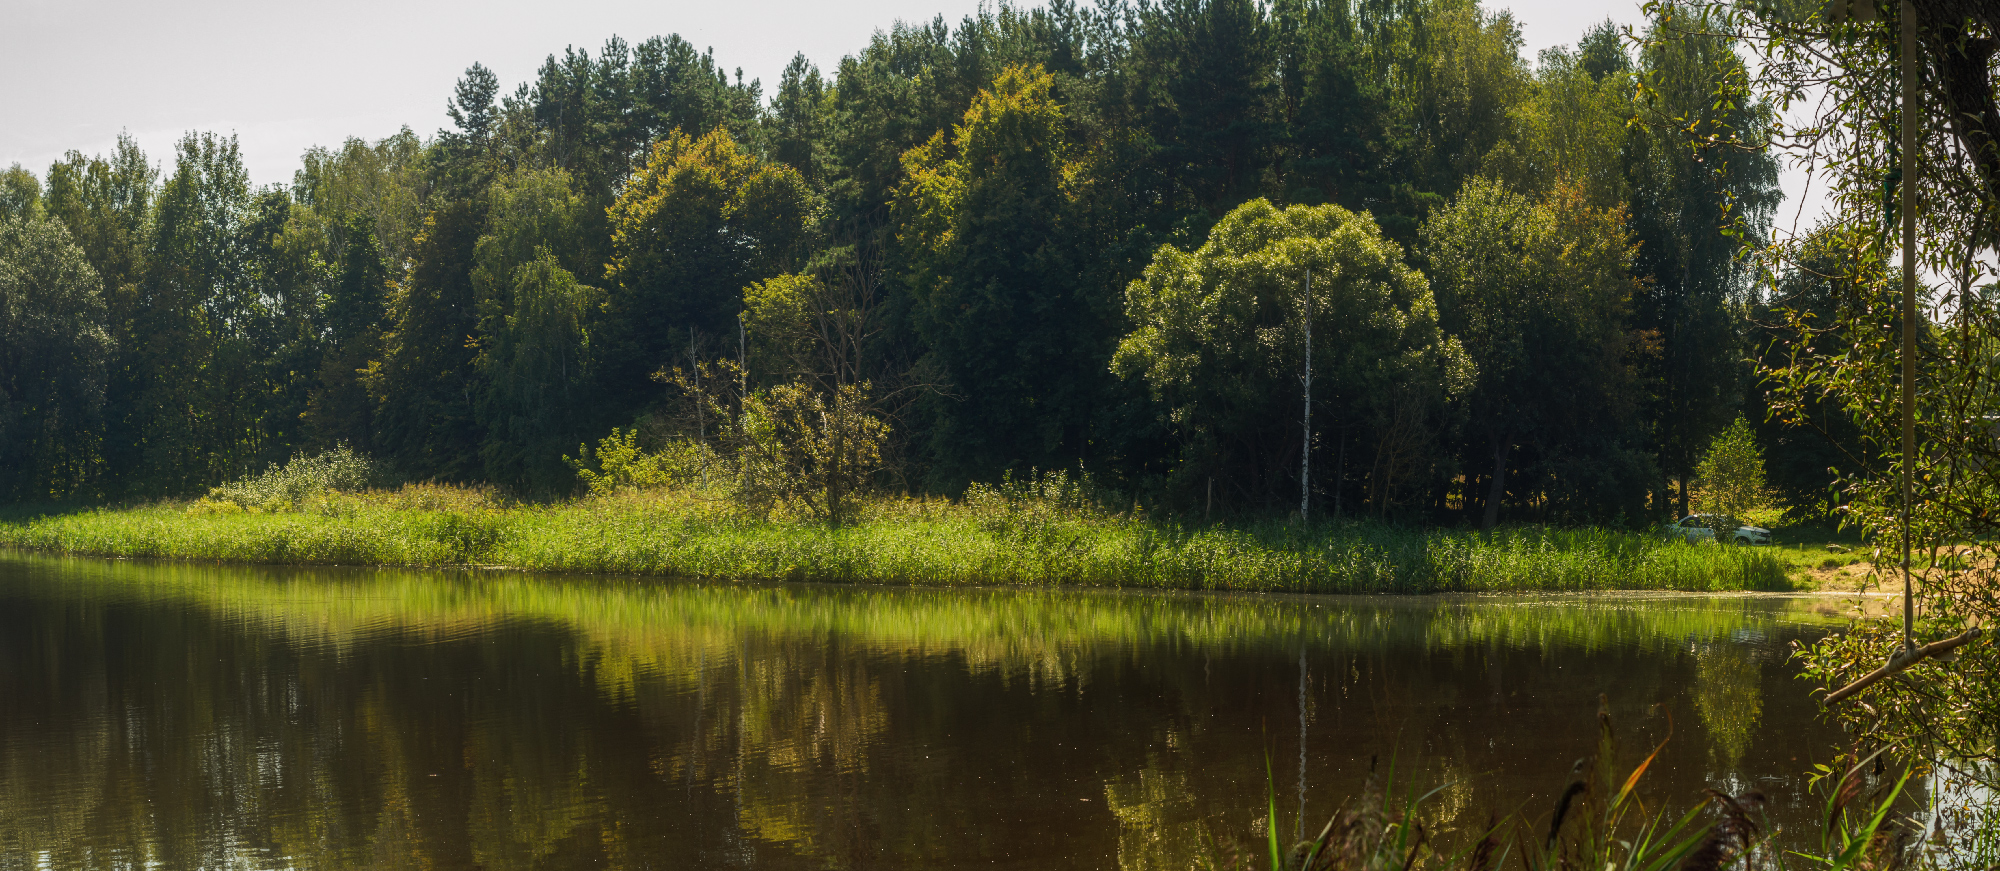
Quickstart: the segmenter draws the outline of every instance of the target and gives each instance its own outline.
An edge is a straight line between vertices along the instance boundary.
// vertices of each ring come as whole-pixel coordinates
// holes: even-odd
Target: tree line
[[[1311,452],[1314,504],[1393,517],[1632,521],[1687,507],[1687,482],[1711,437],[1761,400],[1750,359],[1770,346],[1745,258],[1779,201],[1774,158],[1736,134],[1769,124],[1767,102],[1716,98],[1747,71],[1722,31],[1683,25],[1700,11],[1665,3],[1633,34],[1604,23],[1529,62],[1514,18],[1466,0],[1104,0],[1090,9],[1064,1],[883,30],[828,75],[797,55],[770,95],[676,35],[563,51],[512,90],[474,63],[446,101],[452,127],[309,150],[289,185],[252,185],[233,137],[191,132],[159,166],[126,137],[106,156],[70,153],[39,175],[16,165],[0,187],[0,497],[20,501],[184,496],[307,450],[350,444],[410,479],[492,482],[529,496],[577,490],[572,454],[616,428],[709,439],[701,398],[724,386],[769,404],[779,387],[836,411],[851,399],[877,424],[886,485],[943,494],[1014,471],[1081,467],[1163,509],[1273,512],[1298,503],[1301,452]],[[1819,434],[1764,424],[1775,485],[1820,500],[1835,452]],[[1314,428],[1301,432],[1306,327],[1312,336]]]

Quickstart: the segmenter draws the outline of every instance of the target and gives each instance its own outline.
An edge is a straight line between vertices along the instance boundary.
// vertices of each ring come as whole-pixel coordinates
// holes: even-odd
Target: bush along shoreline
[[[848,522],[835,526],[819,518],[749,510],[697,480],[646,489],[611,490],[544,506],[510,502],[491,489],[428,484],[355,490],[367,475],[337,459],[302,460],[190,502],[76,512],[0,522],[0,546],[65,554],[274,564],[492,568],[750,581],[800,581],[924,585],[1022,585],[1331,593],[1546,592],[1637,590],[1708,592],[1793,589],[1785,559],[1769,550],[1673,542],[1651,534],[1602,529],[1499,528],[1488,537],[1472,531],[1422,530],[1368,521],[1261,522],[1193,528],[1101,506],[1080,483],[1057,473],[994,487],[976,485],[960,500],[873,497],[856,501]]]

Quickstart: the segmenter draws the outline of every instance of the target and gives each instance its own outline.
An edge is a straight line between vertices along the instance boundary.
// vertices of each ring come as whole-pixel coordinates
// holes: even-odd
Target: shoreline
[[[1901,591],[1863,591],[1820,589],[1766,590],[1743,589],[1697,590],[1603,588],[1571,590],[1398,591],[1375,593],[1322,592],[1064,584],[1049,585],[964,583],[951,585],[949,589],[982,592],[1045,591],[1075,593],[1143,593],[1174,596],[1334,599],[1398,598],[1473,601],[1493,599],[1522,600],[1540,599],[1559,600],[1783,599],[1802,598],[1901,601]],[[686,584],[711,583],[742,585],[940,589],[940,585],[857,581],[735,579],[609,571],[554,570],[497,564],[455,564],[421,565],[263,562],[189,557],[122,555],[32,548],[0,543],[0,558],[66,558],[147,564],[291,570],[446,572],[533,576],[548,579],[607,579]]]
[[[334,566],[640,577],[685,580],[803,582],[897,586],[1183,590],[1310,594],[1515,594],[1754,593],[1788,595],[1815,592],[1778,549],[1686,545],[1643,533],[1601,528],[1502,527],[1488,537],[1466,530],[1420,529],[1370,521],[1321,521],[1306,527],[1277,520],[1191,528],[1134,516],[1029,503],[982,507],[944,501],[884,501],[854,523],[836,529],[819,523],[742,516],[666,493],[590,498],[552,506],[500,506],[461,495],[418,503],[395,492],[337,496],[299,511],[213,511],[200,503],[86,511],[0,523],[0,548],[46,554],[277,566]]]
[[[1743,589],[1693,590],[1629,588],[1482,590],[1421,590],[1370,592],[1331,592],[1090,584],[964,583],[949,584],[950,589],[974,591],[1050,590],[1068,592],[1141,592],[1176,595],[1341,598],[1398,597],[1444,599],[1526,598],[1577,599],[1612,598],[1647,599],[1699,598],[1740,598],[1751,599],[1864,597],[1900,600],[1901,592],[1860,592],[1820,589],[1768,590]],[[500,564],[429,564],[280,562],[180,556],[136,555],[38,548],[0,543],[0,556],[87,559],[120,562],[220,567],[313,570],[449,572],[565,578],[617,579],[679,583],[716,583],[936,589],[944,585],[861,580],[837,581],[806,579],[730,578],[618,571],[564,570]]]

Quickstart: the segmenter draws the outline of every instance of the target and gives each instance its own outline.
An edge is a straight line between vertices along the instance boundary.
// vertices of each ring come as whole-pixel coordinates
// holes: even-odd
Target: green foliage
[[[595,271],[586,243],[589,208],[562,170],[525,170],[499,178],[490,189],[486,228],[476,245],[471,279],[477,299],[476,355],[473,362],[484,384],[474,410],[482,432],[482,470],[485,480],[545,495],[566,490],[571,476],[555,458],[585,428],[593,319],[602,299],[598,290],[579,282],[578,271]]]
[[[13,501],[38,502],[72,496],[95,482],[103,433],[107,361],[115,348],[106,327],[107,311],[99,277],[59,222],[38,216],[22,219],[0,216],[0,494]]]
[[[121,134],[110,157],[87,157],[73,150],[49,167],[44,207],[49,215],[63,222],[103,281],[116,341],[128,352],[133,344],[124,333],[140,276],[145,241],[149,231],[158,172],[130,136]]]
[[[316,442],[367,443],[373,436],[375,406],[361,379],[368,364],[381,357],[383,333],[387,324],[387,268],[369,218],[363,213],[352,213],[343,229],[347,244],[340,253],[339,270],[326,295],[324,318],[327,329],[327,346],[305,418]]]
[[[1819,227],[1773,246],[1763,278],[1781,312],[1775,331],[1793,340],[1784,354],[1768,353],[1762,374],[1780,423],[1822,432],[1838,462],[1826,462],[1840,519],[1877,544],[1878,582],[1911,584],[1914,639],[1898,626],[1868,623],[1816,644],[1803,654],[1812,680],[1831,690],[1879,667],[1895,650],[1992,623],[2000,613],[2000,581],[1990,556],[2000,478],[1994,345],[2000,329],[1992,302],[1996,207],[2000,207],[2000,157],[1993,134],[1996,114],[1990,50],[1996,23],[1984,7],[1922,2],[1846,19],[1806,15],[1790,5],[1699,4],[1693,9],[1717,30],[1756,48],[1756,76],[1699,96],[1721,107],[1747,93],[1777,102],[1796,117],[1775,129],[1787,137],[1794,161],[1813,164],[1830,206]],[[1832,715],[1868,742],[1885,742],[1991,789],[2000,717],[2000,657],[1990,635],[1957,650],[1951,663],[1920,662],[1833,708]],[[1919,100],[1910,104],[1899,97],[1905,59],[1920,69]],[[1718,130],[1718,152],[1761,139],[1764,130]],[[1914,320],[1904,319],[1901,267],[1908,256]],[[1896,207],[1905,192],[1915,192],[1913,222],[1906,223]],[[1900,45],[1904,24],[1914,25],[1915,57]],[[1914,565],[1907,579],[1894,569],[1906,552]],[[1906,122],[1915,122],[1914,153],[1902,138]],[[1904,447],[1904,420],[1914,428],[1914,444]],[[1904,161],[1922,175],[1908,178]]]
[[[1988,715],[2000,707],[2000,653],[1989,639],[1964,646],[1947,661],[1925,660],[1868,690],[1863,698],[1871,712],[1849,702],[1832,709],[1842,719],[1866,717],[1872,735],[1925,759],[1950,764],[1965,781],[1991,789],[1995,781],[1994,762],[2000,759],[2000,723]],[[1804,679],[1829,689],[1844,686],[1882,666],[1888,652],[1902,643],[1902,626],[1895,620],[1858,620],[1845,632],[1820,641],[1800,653]],[[1940,561],[1922,591],[1923,598],[1954,604],[1955,610],[1920,618],[1915,625],[1920,643],[1962,632],[1969,628],[1962,612],[1972,610],[1991,593],[1996,568],[1990,556],[1961,553]],[[1884,558],[1873,580],[1886,582],[1893,563]]]
[[[820,370],[818,316],[828,311],[828,289],[824,281],[813,275],[784,274],[747,286],[743,292],[743,323],[749,344],[750,368],[760,379],[787,381]]]
[[[497,178],[487,190],[486,226],[475,246],[472,279],[479,298],[482,333],[498,332],[489,321],[505,317],[511,308],[508,292],[517,268],[538,259],[543,249],[556,255],[559,266],[575,276],[589,276],[602,267],[593,255],[588,201],[574,190],[572,175],[561,169],[523,169]]]
[[[871,414],[867,397],[869,383],[843,385],[828,396],[796,382],[754,392],[744,398],[741,414],[724,439],[738,470],[740,499],[760,510],[795,510],[839,524],[850,515],[852,501],[868,489],[882,464],[883,444],[889,434],[888,424]]]
[[[1266,824],[1272,868],[1302,871],[1369,871],[1386,867],[1488,871],[1515,860],[1530,871],[1582,866],[1620,871],[1721,871],[1740,861],[1759,861],[1781,871],[1798,867],[1831,871],[1854,871],[1924,861],[1923,867],[1969,867],[1947,847],[1923,857],[1906,848],[1909,823],[1892,819],[1913,773],[1876,783],[1863,769],[1882,752],[1839,769],[1818,763],[1809,781],[1824,795],[1825,815],[1813,832],[1818,842],[1805,849],[1779,849],[1762,809],[1767,797],[1753,789],[1734,796],[1712,789],[1697,805],[1677,814],[1659,806],[1648,810],[1639,790],[1664,741],[1628,772],[1621,772],[1611,714],[1601,695],[1596,752],[1578,759],[1548,821],[1517,812],[1461,834],[1476,837],[1474,844],[1435,843],[1425,835],[1425,822],[1449,832],[1423,805],[1448,790],[1449,784],[1419,795],[1413,783],[1399,789],[1393,763],[1386,776],[1372,770],[1361,795],[1347,799],[1316,839],[1298,844],[1287,858],[1279,849],[1276,798],[1268,799]],[[1701,820],[1712,807],[1714,821]]]
[[[1405,494],[1398,489],[1430,484],[1442,471],[1435,436],[1452,425],[1449,405],[1475,373],[1457,339],[1443,334],[1429,285],[1367,216],[1332,205],[1277,208],[1260,198],[1226,215],[1197,251],[1162,246],[1142,278],[1128,286],[1125,305],[1134,329],[1120,344],[1112,365],[1125,378],[1142,378],[1169,408],[1190,462],[1181,481],[1189,489],[1211,474],[1238,500],[1265,505],[1296,492],[1299,398],[1297,375],[1303,362],[1304,292],[1311,272],[1315,392],[1323,413],[1343,431],[1342,438],[1374,448],[1367,494],[1376,511],[1385,513]]]
[[[1258,172],[1275,158],[1281,135],[1279,89],[1275,79],[1274,22],[1251,0],[1172,1],[1141,9],[1143,35],[1135,41],[1146,97],[1171,105],[1176,111],[1152,113],[1141,123],[1157,144],[1152,159],[1171,180],[1180,209],[1221,215],[1255,196],[1261,186]]]
[[[1508,132],[1510,114],[1530,93],[1534,83],[1520,51],[1520,27],[1508,12],[1491,13],[1466,0],[1439,0],[1415,7],[1392,25],[1393,41],[1385,54],[1390,63],[1384,72],[1412,83],[1391,100],[1401,160],[1399,168],[1414,175],[1418,189],[1439,196],[1455,191]]]
[[[245,509],[269,511],[303,510],[316,500],[332,493],[357,491],[378,483],[381,474],[374,464],[345,445],[315,454],[297,456],[281,465],[274,465],[260,474],[246,477],[210,490],[204,503],[229,503]],[[204,510],[208,506],[199,504],[196,510]]]
[[[1744,418],[1738,417],[1729,427],[1715,437],[1697,468],[1698,505],[1702,511],[1740,518],[1769,504],[1770,496],[1766,483],[1763,457],[1752,430]]]
[[[303,207],[301,220],[314,226],[314,231],[323,236],[330,261],[353,247],[352,233],[364,228],[372,236],[384,263],[401,265],[411,253],[411,245],[423,226],[425,185],[422,174],[426,156],[421,138],[407,128],[372,144],[354,136],[335,149],[312,147],[301,156],[301,168],[293,174],[292,198]]]
[[[1035,471],[1020,477],[1008,473],[996,484],[975,483],[968,488],[963,500],[966,509],[988,519],[987,526],[995,531],[1008,532],[1029,525],[1049,525],[1073,521],[1103,521],[1117,514],[1107,504],[1109,498],[1086,473],[1072,476],[1065,470]]]
[[[191,134],[177,145],[174,172],[157,194],[142,269],[132,300],[119,308],[132,344],[112,402],[114,435],[106,440],[108,466],[125,491],[148,496],[196,493],[249,467],[283,458],[302,439],[297,426],[306,401],[299,380],[318,369],[312,319],[317,315],[321,266],[292,234],[288,198],[279,191],[253,197],[235,139]]]
[[[1628,171],[1631,187],[1631,228],[1638,244],[1634,272],[1650,281],[1634,301],[1634,327],[1657,343],[1657,352],[1642,357],[1642,373],[1650,385],[1646,415],[1654,422],[1652,444],[1662,474],[1681,481],[1680,514],[1687,513],[1687,484],[1709,439],[1735,416],[1745,378],[1741,304],[1749,297],[1753,275],[1749,262],[1739,256],[1751,240],[1763,238],[1781,198],[1777,162],[1765,137],[1776,112],[1771,95],[1746,93],[1749,71],[1739,51],[1744,47],[1702,5],[1658,4],[1637,59],[1639,129],[1629,140]]]
[[[0,220],[27,221],[41,216],[42,185],[33,173],[16,164],[0,172]]]
[[[488,384],[476,410],[485,434],[481,453],[487,480],[521,486],[531,492],[548,493],[566,489],[568,475],[554,459],[576,430],[585,407],[584,366],[590,352],[586,324],[597,295],[594,289],[580,285],[546,249],[538,249],[539,259],[515,267],[510,294],[512,311],[495,327],[476,362]]]
[[[593,496],[602,497],[678,487],[710,492],[717,491],[724,497],[733,495],[733,483],[720,459],[710,447],[690,439],[674,439],[657,451],[647,451],[638,446],[638,431],[615,428],[591,450],[580,444],[579,453],[585,460],[565,458]]]
[[[500,90],[491,72],[475,64],[461,81],[455,98],[457,130],[440,137],[447,160],[439,169],[458,172],[456,183],[471,189],[509,161],[564,168],[577,178],[579,189],[593,200],[609,204],[634,168],[631,156],[645,153],[648,145],[671,137],[671,131],[725,130],[732,139],[758,152],[759,83],[732,82],[710,53],[700,51],[678,35],[652,37],[635,46],[616,36],[606,40],[594,58],[587,49],[569,48],[544,60],[527,92],[493,103]]]
[[[916,334],[951,387],[931,400],[927,452],[933,463],[932,480],[946,489],[997,470],[1058,463],[1080,450],[1089,430],[1091,401],[1104,377],[1103,354],[1111,331],[1106,312],[1094,310],[1076,285],[1077,253],[1066,238],[1079,207],[1064,181],[1069,172],[1066,112],[1054,95],[1055,77],[1040,67],[1008,66],[977,96],[948,136],[943,132],[903,156],[906,178],[892,208],[903,229],[899,238]]]
[[[376,404],[376,442],[378,455],[407,477],[466,481],[477,473],[481,433],[475,413],[479,385],[474,351],[466,342],[477,330],[476,292],[470,277],[484,220],[484,205],[470,200],[445,203],[427,216],[412,244],[412,266],[391,297],[382,358],[371,362],[363,381]]]
[[[447,96],[448,127],[309,149],[286,187],[253,189],[230,140],[199,134],[180,144],[165,184],[128,137],[102,159],[68,153],[40,181],[19,167],[5,175],[5,211],[39,210],[61,222],[102,281],[108,337],[102,436],[83,463],[105,497],[188,495],[311,446],[362,444],[401,473],[553,497],[570,486],[563,448],[634,420],[662,420],[672,401],[651,376],[736,357],[740,395],[800,382],[832,413],[841,391],[868,382],[863,411],[885,425],[880,473],[940,493],[1034,468],[1082,467],[1165,508],[1262,512],[1290,502],[1303,449],[1321,505],[1457,523],[1499,506],[1539,521],[1605,521],[1658,510],[1668,474],[1690,479],[1698,448],[1738,410],[1747,272],[1731,258],[1774,202],[1765,143],[1711,148],[1770,119],[1728,34],[1681,27],[1685,7],[1659,6],[1636,55],[1604,24],[1532,65],[1521,57],[1519,22],[1470,0],[1346,4],[1301,0],[1171,0],[1122,8],[995,6],[960,20],[889,26],[825,76],[800,55],[786,68],[771,97],[677,35],[562,50],[516,88],[474,62]],[[1521,198],[1489,209],[1518,248],[1578,281],[1571,306],[1532,307],[1529,365],[1487,366],[1452,349],[1481,341],[1451,299],[1489,267],[1425,260],[1437,303],[1400,262],[1428,220],[1466,208],[1474,177],[1494,178]],[[1362,261],[1398,264],[1361,279],[1332,262],[1264,263],[1237,212],[1254,206],[1280,216],[1325,204],[1348,210]],[[1128,291],[1172,273],[1163,244],[1197,262],[1205,249],[1265,273],[1248,316],[1164,318],[1178,298],[1135,309]],[[1309,266],[1330,294],[1314,317],[1316,430],[1300,445],[1289,289]],[[1495,392],[1491,377],[1571,367],[1583,375],[1524,392]],[[1773,470],[1828,465],[1773,439]],[[1273,258],[1319,249],[1303,242],[1313,229],[1280,232]],[[1587,242],[1564,254],[1543,243],[1566,233]]]
[[[782,164],[769,164],[739,150],[729,133],[719,129],[695,139],[677,130],[652,145],[644,166],[622,190],[611,208],[611,259],[607,269],[608,293],[604,303],[606,383],[613,395],[630,402],[658,368],[687,347],[690,335],[718,336],[735,333],[741,288],[758,279],[790,271],[803,263],[808,225],[816,210],[815,197],[798,171]]]
[[[1633,250],[1622,210],[1593,208],[1578,187],[1559,183],[1543,196],[1530,198],[1491,180],[1477,177],[1424,224],[1422,253],[1436,292],[1444,330],[1462,343],[1476,373],[1464,405],[1469,420],[1465,471],[1483,476],[1482,492],[1467,493],[1468,503],[1483,502],[1485,527],[1496,522],[1510,482],[1519,501],[1533,493],[1556,517],[1643,516],[1641,497],[1653,471],[1643,452],[1644,427],[1639,414],[1639,383],[1633,367],[1627,316],[1638,284],[1631,273]]]
[[[672,481],[658,459],[643,452],[637,445],[637,430],[625,431],[614,427],[611,433],[599,441],[594,452],[584,445],[579,445],[579,456],[596,461],[597,469],[590,468],[587,462],[565,456],[565,461],[573,466],[591,494],[600,496],[665,486]]]
[[[1746,414],[1767,451],[1766,466],[1774,498],[1792,514],[1820,522],[1837,522],[1841,494],[1835,480],[1852,476],[1880,460],[1838,398],[1821,392],[1802,393],[1789,389],[1783,374],[1799,357],[1838,354],[1849,347],[1841,329],[1833,328],[1844,293],[1842,274],[1847,268],[1840,238],[1831,234],[1815,234],[1800,251],[1801,266],[1780,277],[1765,303],[1752,312],[1751,321],[1758,326],[1752,342],[1762,345],[1757,360],[1761,383],[1746,403]]]
[[[799,171],[810,184],[821,184],[830,168],[830,127],[832,123],[832,92],[817,68],[800,52],[787,64],[764,120],[771,157]]]
[[[595,496],[678,486],[700,494],[700,498],[724,499],[760,517],[800,517],[840,524],[851,518],[856,504],[874,490],[891,427],[875,413],[868,382],[844,384],[824,392],[797,380],[736,396],[732,367],[706,367],[692,372],[676,369],[669,380],[692,401],[691,431],[672,437],[657,452],[640,449],[637,431],[614,430],[596,446],[594,470],[586,462],[565,458]]]
[[[1512,189],[1541,196],[1558,187],[1574,188],[1590,206],[1601,209],[1620,208],[1630,201],[1630,184],[1625,165],[1631,131],[1629,123],[1637,112],[1631,101],[1634,88],[1630,63],[1617,31],[1608,23],[1588,33],[1576,52],[1560,46],[1543,52],[1535,86],[1514,109],[1504,139],[1482,158],[1481,174],[1503,181]]]
[[[1897,799],[1909,784],[1914,772],[1905,770],[1893,783],[1882,783],[1872,801],[1858,801],[1869,777],[1863,770],[1872,758],[1856,760],[1843,770],[1823,763],[1814,765],[1809,782],[1823,794],[1824,817],[1818,835],[1817,849],[1810,853],[1793,853],[1809,867],[1836,870],[1874,867],[1884,858],[1883,853],[1897,826],[1891,820]],[[1900,845],[1888,849],[1900,850]]]

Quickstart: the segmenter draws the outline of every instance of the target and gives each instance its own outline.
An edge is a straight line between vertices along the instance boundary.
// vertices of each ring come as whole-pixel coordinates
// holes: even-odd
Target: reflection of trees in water
[[[1749,747],[1762,713],[1761,669],[1747,648],[1732,644],[1714,643],[1701,646],[1696,655],[1696,679],[1694,691],[1694,706],[1709,737],[1709,751],[1724,773],[1732,773],[1737,769]]]
[[[1707,693],[1706,660],[1680,665],[1689,638],[1705,644],[1773,618],[1734,604],[1528,606],[1430,599],[1387,603],[1321,599],[646,585],[376,572],[316,573],[79,563],[85,570],[27,585],[0,620],[0,841],[0,866],[19,866],[46,849],[56,867],[80,867],[114,855],[176,867],[286,864],[301,868],[657,866],[665,856],[686,867],[911,865],[936,856],[1071,856],[1078,866],[1181,866],[1201,839],[1243,834],[1264,803],[1263,752],[1294,759],[1300,691],[1299,649],[1308,654],[1310,813],[1318,823],[1360,782],[1369,755],[1403,753],[1402,771],[1422,786],[1453,783],[1435,807],[1443,823],[1502,810],[1485,778],[1510,759],[1489,737],[1528,731],[1551,746],[1587,746],[1595,694],[1607,687],[1627,710],[1670,696],[1689,677]]]
[[[1120,871],[1181,871],[1189,866],[1189,857],[1203,855],[1217,839],[1203,815],[1187,777],[1178,765],[1151,755],[1139,770],[1107,780],[1104,798],[1119,824],[1117,854]]]

